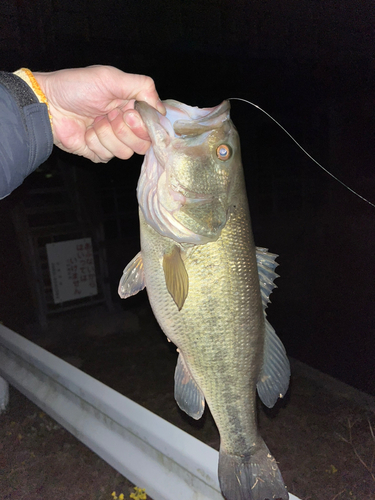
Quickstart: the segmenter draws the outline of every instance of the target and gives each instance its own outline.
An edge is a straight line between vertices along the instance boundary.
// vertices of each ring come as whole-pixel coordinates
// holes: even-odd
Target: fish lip
[[[151,107],[146,101],[136,100],[134,102],[134,109],[140,113],[141,114],[147,110],[147,108],[151,108]],[[156,108],[155,111],[157,112]]]
[[[166,116],[164,116],[145,101],[134,101],[134,108],[139,114],[144,124],[151,139],[152,144],[156,149],[161,150],[167,148],[174,134],[172,125]]]

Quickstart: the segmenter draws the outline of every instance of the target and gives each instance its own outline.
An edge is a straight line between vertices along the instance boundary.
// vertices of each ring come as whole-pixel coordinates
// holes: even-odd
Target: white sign
[[[97,288],[94,261],[91,238],[82,238],[84,239],[71,240],[63,242],[53,243],[46,245],[54,302],[55,304],[98,294]]]

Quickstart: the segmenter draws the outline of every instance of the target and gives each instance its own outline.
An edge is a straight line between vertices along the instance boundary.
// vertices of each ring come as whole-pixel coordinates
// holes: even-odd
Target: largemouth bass
[[[213,108],[196,108],[168,99],[164,104],[167,110],[165,117],[144,102],[137,102],[136,107],[147,127],[152,143],[143,163],[137,190],[140,217],[141,251],[126,267],[119,286],[119,295],[125,299],[146,287],[153,311],[164,333],[177,346],[179,353],[175,376],[175,397],[179,407],[196,420],[203,414],[206,400],[220,433],[219,480],[223,495],[228,500],[254,500],[289,499],[279,468],[256,428],[256,388],[264,404],[271,408],[287,391],[290,374],[289,364],[283,345],[266,319],[265,312],[275,277],[275,256],[262,248],[256,249],[253,239],[240,151],[239,136],[230,118],[230,106],[228,100]]]

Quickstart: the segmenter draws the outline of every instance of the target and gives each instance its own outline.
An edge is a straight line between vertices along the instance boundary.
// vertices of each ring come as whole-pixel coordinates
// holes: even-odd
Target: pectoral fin
[[[181,255],[179,247],[175,246],[169,254],[165,254],[163,258],[163,267],[166,285],[168,290],[179,310],[181,310],[188,294],[189,280],[187,272],[183,261]]]
[[[141,252],[139,252],[126,267],[120,280],[118,291],[121,298],[127,298],[131,296],[136,294],[144,288],[145,288],[144,273],[142,257]]]
[[[175,389],[174,393],[176,401],[179,407],[191,417],[197,420],[200,419],[204,411],[205,403],[203,394],[193,378],[184,360],[183,356],[179,353],[175,374]]]
[[[263,365],[257,385],[258,394],[263,403],[269,408],[273,407],[279,397],[283,397],[287,391],[289,385],[290,373],[290,366],[284,346],[267,320],[265,320],[266,331],[265,340]]]

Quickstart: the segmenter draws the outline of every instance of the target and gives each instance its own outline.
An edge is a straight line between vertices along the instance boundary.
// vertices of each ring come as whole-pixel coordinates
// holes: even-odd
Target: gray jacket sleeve
[[[30,87],[19,77],[11,73],[0,72],[0,199],[5,197],[21,184],[26,177],[48,158],[52,151],[53,139],[47,106],[39,101]]]

